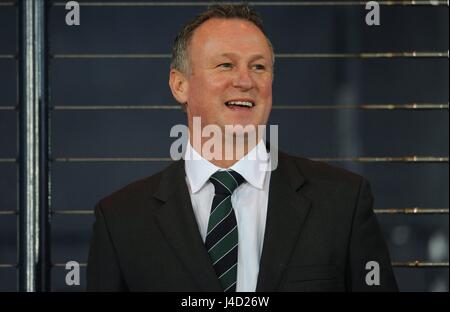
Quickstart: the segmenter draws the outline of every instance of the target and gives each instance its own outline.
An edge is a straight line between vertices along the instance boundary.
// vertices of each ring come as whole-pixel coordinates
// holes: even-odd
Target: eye
[[[261,71],[266,69],[266,67],[262,64],[254,64],[253,67],[255,70]]]
[[[222,63],[220,64],[216,67],[228,68],[232,68],[233,66],[233,64],[231,63]]]

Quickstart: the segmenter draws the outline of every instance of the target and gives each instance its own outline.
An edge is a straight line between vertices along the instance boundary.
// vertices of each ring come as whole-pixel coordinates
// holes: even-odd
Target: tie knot
[[[237,187],[246,180],[238,173],[230,169],[223,171],[216,171],[209,179],[215,188],[215,194],[231,195]]]

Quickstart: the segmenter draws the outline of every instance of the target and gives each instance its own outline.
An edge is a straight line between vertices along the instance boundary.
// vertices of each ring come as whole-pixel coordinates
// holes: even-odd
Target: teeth
[[[253,103],[246,101],[230,101],[225,103],[228,105],[234,105],[248,107],[253,107]]]

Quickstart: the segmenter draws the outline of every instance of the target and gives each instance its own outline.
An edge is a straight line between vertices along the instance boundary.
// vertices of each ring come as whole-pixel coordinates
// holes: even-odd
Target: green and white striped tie
[[[215,186],[215,192],[210,215],[205,243],[207,249],[216,272],[220,282],[225,292],[236,292],[238,248],[238,231],[236,218],[231,201],[231,195],[236,188],[246,180],[239,174],[231,169],[224,171],[216,171],[210,178],[210,182]]]

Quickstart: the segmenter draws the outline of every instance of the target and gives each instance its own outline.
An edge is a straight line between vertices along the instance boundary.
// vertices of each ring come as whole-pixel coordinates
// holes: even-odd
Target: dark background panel
[[[17,264],[17,256],[18,248],[17,250],[18,241],[16,236],[17,234],[17,215],[0,215],[0,264]]]
[[[274,105],[315,105],[364,104],[447,103],[448,95],[448,59],[395,59],[383,58],[376,59],[277,59],[275,65],[275,76],[273,84],[273,99]]]
[[[0,292],[15,292],[18,290],[17,283],[17,272],[16,268],[0,268]]]
[[[168,71],[170,60],[166,58],[160,59],[56,59],[50,62],[51,105],[157,105],[178,104],[173,98],[168,85],[169,71]]]
[[[176,138],[170,138],[170,131],[173,125],[185,124],[185,114],[180,110],[137,110],[129,111],[125,110],[113,111],[57,111],[52,114],[52,125],[53,157],[105,157],[109,156],[116,157],[169,157],[169,148]]]
[[[17,65],[16,60],[8,58],[0,58],[0,95],[1,93],[0,102],[0,106],[15,106],[17,103],[17,86],[16,88],[17,82]]]
[[[17,199],[17,184],[18,175],[17,168],[18,168],[16,163],[6,162],[0,162],[0,211],[10,210],[14,210],[18,209],[17,204],[18,204]]]
[[[361,86],[361,102],[366,103],[446,103],[449,96],[448,89],[449,65],[448,59],[423,59],[398,59],[394,61],[393,59],[375,59],[366,61],[361,68],[362,81]]]
[[[273,87],[273,105],[314,105],[318,104],[325,105],[334,105],[339,104],[339,100],[337,96],[340,86],[336,82],[336,78],[340,73],[339,64],[342,60],[338,61],[331,59],[276,59],[275,65]]]
[[[116,191],[128,184],[137,180],[142,179],[154,174],[167,166],[169,162],[163,162],[153,161],[151,162],[138,162],[134,163],[130,162],[96,163],[56,163],[52,165],[51,177],[53,188],[52,209],[57,210],[92,210],[99,200]]]
[[[0,6],[0,54],[15,54],[17,49],[17,33],[18,35],[17,26],[17,7],[13,6]]]
[[[15,158],[17,155],[17,112],[13,110],[0,110],[0,158]]]

